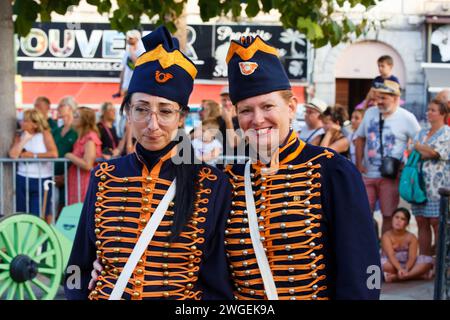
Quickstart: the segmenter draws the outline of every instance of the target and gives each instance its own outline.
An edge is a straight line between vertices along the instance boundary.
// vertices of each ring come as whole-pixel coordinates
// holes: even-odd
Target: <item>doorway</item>
[[[364,100],[367,94],[370,89],[372,83],[372,79],[354,79],[336,78],[336,94],[335,98],[336,104],[339,104],[347,108],[349,114],[350,116],[356,106]]]
[[[335,64],[335,75],[336,87],[335,100],[336,102],[348,107],[349,115],[360,102],[362,102],[370,88],[372,79],[379,74],[377,66],[377,59],[383,55],[390,55],[394,61],[393,72],[399,79],[401,87],[405,88],[405,77],[406,73],[404,63],[402,58],[396,50],[388,44],[377,41],[366,40],[364,41],[353,43],[344,48],[339,55]]]

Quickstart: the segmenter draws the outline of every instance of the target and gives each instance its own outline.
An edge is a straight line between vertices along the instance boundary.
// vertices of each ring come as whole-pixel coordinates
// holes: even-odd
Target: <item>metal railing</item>
[[[55,175],[55,163],[64,163],[64,202],[66,206],[68,203],[68,171],[71,161],[65,158],[50,158],[28,159],[18,158],[20,159],[0,158],[0,217],[8,215],[17,212],[16,200],[17,194],[17,170],[19,164],[24,164],[27,172],[29,164],[39,164],[51,163],[51,175],[47,177],[42,177],[41,173],[42,167],[41,165],[38,166],[38,178],[33,178],[38,180],[39,186],[38,190],[39,204],[39,217],[45,217],[45,213],[43,211],[44,191],[42,187],[42,183],[49,179],[54,183],[46,183],[51,185],[51,198],[44,199],[51,202],[50,211],[52,215],[53,223],[55,223],[55,220],[57,208],[56,196]],[[25,195],[26,199],[25,210],[26,214],[30,212],[30,205],[29,201],[30,197],[29,182],[31,178],[26,176],[22,176],[25,180]],[[81,168],[77,167],[77,192],[78,202],[82,201],[81,193],[80,174]],[[12,187],[12,197],[5,197],[5,190],[10,187]],[[5,212],[5,207],[12,208],[12,212]],[[10,177],[4,173],[11,169],[11,173]],[[6,201],[12,201],[8,207]],[[13,181],[5,181],[10,179]]]
[[[68,171],[71,161],[65,158],[50,158],[28,159],[18,158],[20,159],[0,158],[0,217],[8,215],[17,212],[16,204],[17,190],[17,170],[19,164],[29,165],[38,163],[42,164],[47,163],[51,163],[51,176],[47,177],[41,177],[40,171],[38,180],[39,186],[39,217],[46,217],[43,211],[44,191],[42,187],[42,182],[46,180],[55,181],[55,163],[64,163],[64,195],[59,195],[59,197],[64,196],[64,204],[68,205]],[[54,183],[47,183],[51,185],[51,197],[47,198],[51,205],[50,213],[52,214],[53,224],[55,221],[56,213],[58,205],[56,201],[56,187]],[[249,158],[245,156],[234,156],[221,156],[218,163],[224,165],[236,163],[245,163]],[[29,200],[29,177],[24,176],[25,180],[26,212],[30,213]],[[77,203],[83,200],[81,195],[80,170],[77,166]],[[12,187],[12,196],[5,198],[5,189]],[[9,208],[12,208],[12,212],[5,212],[6,201],[11,201]],[[4,174],[4,173],[11,168],[11,173],[10,177]],[[105,159],[96,159],[97,164]],[[41,166],[37,167],[41,170]],[[10,179],[13,181],[5,181]]]
[[[437,247],[436,272],[435,279],[434,300],[450,300],[450,207],[449,203],[450,199],[450,189],[442,188],[439,191],[441,197],[440,204],[440,212],[439,231]]]

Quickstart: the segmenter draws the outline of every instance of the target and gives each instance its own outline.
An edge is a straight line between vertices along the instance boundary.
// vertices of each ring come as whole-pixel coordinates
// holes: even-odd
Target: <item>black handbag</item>
[[[382,131],[384,123],[384,118],[383,120],[382,116],[380,112],[379,122],[380,140],[381,146],[380,144],[381,158],[381,166],[380,168],[381,176],[386,178],[395,179],[397,178],[400,168],[401,162],[399,159],[392,157],[388,156],[384,157],[384,148],[383,144]]]

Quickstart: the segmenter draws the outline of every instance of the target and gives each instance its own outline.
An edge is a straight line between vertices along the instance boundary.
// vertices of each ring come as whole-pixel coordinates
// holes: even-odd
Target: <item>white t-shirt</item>
[[[192,145],[194,150],[195,156],[199,159],[201,159],[204,155],[209,154],[216,148],[220,149],[220,154],[222,153],[223,149],[222,143],[221,143],[216,139],[215,139],[210,142],[204,142],[200,139],[193,139],[192,141]],[[217,158],[209,161],[206,161],[207,164],[214,165],[216,164],[218,159]]]
[[[349,132],[346,136],[350,143],[349,149],[351,162],[356,165],[356,161],[355,144],[354,144],[356,137],[356,131],[354,132]]]
[[[49,162],[29,163],[19,162],[17,173],[23,177],[36,178],[44,178],[51,177],[53,172],[52,169],[52,164]],[[48,152],[44,142],[44,138],[42,133],[36,133],[24,146],[24,150],[34,153],[43,153]]]
[[[299,136],[300,139],[307,143],[311,143],[314,139],[316,137],[325,133],[324,129],[323,128],[309,129],[307,125],[306,125],[301,128]]]
[[[127,47],[122,60],[122,66],[124,69],[122,85],[122,90],[127,90],[132,76],[133,72],[129,65],[130,64],[134,65],[135,64],[131,62],[131,60],[129,52],[129,48],[127,45]],[[136,57],[138,57],[143,53],[145,52],[145,49],[141,40],[140,40],[137,47],[136,52]],[[130,62],[127,61],[130,59]]]
[[[409,139],[413,139],[420,130],[420,126],[416,118],[412,113],[401,107],[397,107],[396,111],[384,120],[383,131],[383,152],[384,156],[390,156],[402,160]],[[366,111],[361,124],[355,134],[356,137],[364,137],[366,140],[365,144],[363,164],[367,169],[367,174],[363,175],[369,178],[377,178],[381,177],[380,171],[381,161],[381,155],[379,131],[379,117],[380,113],[378,107],[371,107]]]

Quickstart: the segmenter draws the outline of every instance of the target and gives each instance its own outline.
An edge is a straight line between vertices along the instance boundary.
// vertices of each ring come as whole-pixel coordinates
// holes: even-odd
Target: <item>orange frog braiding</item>
[[[109,175],[110,177],[114,177],[108,173],[114,171],[115,167],[114,165],[110,165],[106,162],[102,162],[99,166],[99,169],[95,172],[95,176],[98,177],[99,177],[103,174]]]
[[[204,167],[200,170],[199,175],[199,182],[203,182],[206,178],[207,179],[211,181],[215,181],[217,180],[217,176],[214,174],[212,174],[212,172],[211,168]]]
[[[325,299],[317,296],[319,292],[326,290],[327,286],[320,285],[320,281],[325,279],[327,275],[321,275],[317,272],[325,269],[324,254],[316,254],[317,250],[323,249],[323,244],[315,242],[322,238],[322,232],[315,231],[321,226],[322,214],[310,212],[314,209],[322,209],[321,204],[313,204],[313,199],[320,197],[321,183],[316,180],[321,178],[321,173],[315,170],[322,168],[321,164],[313,162],[321,157],[333,158],[334,154],[325,149],[322,153],[300,164],[291,164],[285,161],[280,162],[279,168],[274,171],[260,163],[252,164],[255,173],[251,173],[252,185],[256,188],[253,192],[260,217],[268,222],[275,218],[293,214],[305,217],[299,221],[271,222],[264,225],[260,233],[264,242],[271,269],[278,273],[274,277],[275,281],[280,283],[302,281],[292,287],[282,286],[278,288],[278,293],[284,295],[280,299],[287,299],[293,297],[300,299]],[[244,225],[239,226],[239,222],[246,221],[245,210],[246,205],[244,201],[236,201],[242,199],[244,195],[244,177],[233,173],[231,167],[225,169],[230,176],[229,180],[233,187],[233,206],[228,223],[226,242],[234,248],[227,251],[230,258],[254,255],[254,249],[248,246],[252,240],[246,236],[248,232],[248,226]],[[236,298],[253,299],[248,295],[265,297],[264,290],[258,289],[261,278],[249,278],[250,275],[258,275],[259,270],[255,269],[257,265],[254,258],[245,259],[244,270],[239,262],[234,262],[233,276],[237,287]],[[292,243],[278,244],[280,238],[287,239],[301,237],[305,240]],[[288,196],[294,199],[290,203],[301,208],[290,208],[285,201],[276,201]],[[287,275],[279,272],[289,270],[301,270],[302,274],[293,274]],[[298,188],[285,192],[275,192],[287,188]],[[281,225],[288,232],[278,231]],[[289,170],[283,173],[279,170]],[[297,150],[302,150],[302,145]],[[289,260],[293,262],[285,264]],[[280,255],[283,251],[287,252]]]
[[[330,159],[334,157],[334,153],[331,152],[326,149],[323,152],[317,155],[310,159],[306,162],[299,164],[295,165],[288,165],[286,159],[285,159],[281,162],[280,163],[280,168],[284,169],[290,166],[293,170],[307,167],[313,169],[322,167],[319,165],[321,164],[315,164],[314,166],[313,161],[325,156],[329,159]]]
[[[171,289],[162,293],[146,292],[142,292],[142,298],[157,297],[161,298],[161,294],[166,298],[170,297],[181,300],[188,299],[200,299],[202,291],[192,290],[197,282],[198,278],[199,265],[202,260],[203,253],[200,246],[206,242],[204,236],[205,230],[201,227],[206,221],[206,215],[208,211],[206,206],[209,201],[208,197],[202,197],[203,194],[211,194],[211,189],[201,187],[196,191],[197,197],[195,203],[195,208],[191,218],[183,232],[178,237],[189,241],[185,241],[168,243],[160,242],[152,242],[152,245],[159,247],[166,247],[167,257],[178,259],[180,261],[168,263],[163,273],[168,275],[164,283],[170,284]],[[151,260],[145,262],[145,266],[154,269],[154,275],[160,275],[161,263],[152,263]],[[203,179],[217,179],[216,175],[212,175],[210,170],[203,170],[202,175]],[[161,280],[146,281],[144,285],[161,285]],[[161,255],[161,251],[150,251],[147,255],[152,256]]]

